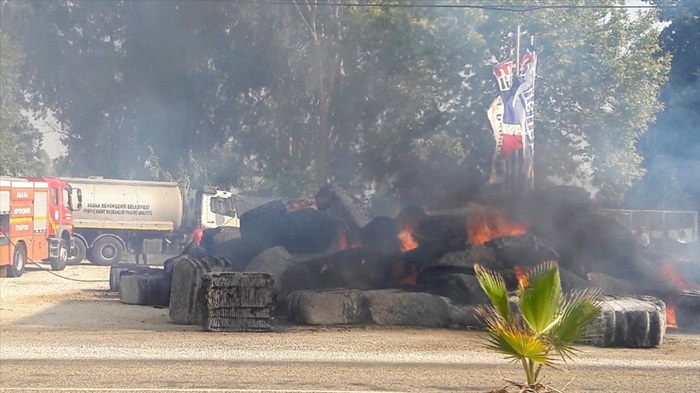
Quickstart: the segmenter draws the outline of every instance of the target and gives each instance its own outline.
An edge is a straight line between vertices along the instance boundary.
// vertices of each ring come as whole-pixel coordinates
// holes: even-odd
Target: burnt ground
[[[120,304],[117,295],[107,291],[109,268],[90,265],[68,266],[61,275],[74,280],[96,280],[88,282],[69,281],[31,267],[20,279],[0,278],[0,391],[85,392],[116,391],[177,392],[361,392],[384,391],[407,392],[484,392],[505,385],[504,380],[521,381],[519,365],[512,364],[483,348],[484,333],[471,331],[388,327],[304,327],[281,325],[273,333],[204,333],[196,326],[170,324],[167,309]],[[558,370],[545,370],[545,380],[566,392],[700,392],[700,334],[669,330],[662,347],[651,349],[607,349],[582,346],[580,358]]]

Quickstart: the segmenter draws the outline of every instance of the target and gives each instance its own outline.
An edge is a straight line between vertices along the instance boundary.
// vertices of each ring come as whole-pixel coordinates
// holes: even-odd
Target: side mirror
[[[82,210],[82,193],[81,189],[78,188],[73,190],[76,191],[77,201],[77,205],[75,209],[72,210],[77,211]]]

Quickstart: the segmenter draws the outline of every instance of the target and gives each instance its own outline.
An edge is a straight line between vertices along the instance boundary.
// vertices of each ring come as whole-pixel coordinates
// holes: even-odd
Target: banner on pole
[[[514,151],[523,150],[523,155],[522,175],[529,179],[533,178],[534,136],[534,91],[537,56],[534,46],[529,46],[522,57],[516,79],[512,75],[513,61],[505,61],[494,66],[493,72],[498,84],[499,94],[487,110],[487,114],[496,142],[496,147],[493,159],[492,172],[490,180],[491,183],[502,181],[502,177],[498,168],[504,167],[503,161],[510,160]]]

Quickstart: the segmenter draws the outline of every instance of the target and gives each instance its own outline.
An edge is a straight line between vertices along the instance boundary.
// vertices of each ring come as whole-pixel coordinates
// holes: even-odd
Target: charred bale
[[[449,267],[440,266],[426,269],[418,276],[416,284],[416,290],[448,298],[455,304],[465,304],[476,305],[488,303],[488,298],[481,287],[476,277],[472,275],[450,271]]]
[[[231,262],[234,270],[240,271],[244,270],[249,263],[261,252],[267,248],[261,248],[261,242],[249,242],[242,238],[234,238],[224,243],[217,245],[205,254],[214,257],[224,258]]]
[[[147,305],[163,307],[167,307],[169,303],[170,291],[169,282],[166,277],[166,272],[162,269],[148,269],[121,276],[120,289],[120,302],[126,304]]]
[[[449,303],[450,328],[469,329],[484,329],[485,327],[481,317],[477,311],[477,307],[472,305]]]
[[[287,297],[288,303],[288,315],[290,320],[297,323],[307,325],[338,325],[357,324],[363,322],[364,318],[361,306],[362,292],[357,290],[344,290],[302,291],[297,291],[292,293]]]
[[[286,214],[285,218],[280,218],[281,226],[286,229],[286,233],[277,235],[282,241],[281,245],[291,253],[324,253],[333,248],[339,232],[342,226],[342,222],[325,213],[312,208],[303,208]]]
[[[109,283],[110,291],[116,292],[120,292],[120,284],[121,278],[123,274],[134,274],[141,271],[149,270],[150,267],[133,263],[120,263],[111,266],[110,269]]]
[[[217,273],[206,273],[202,275],[202,283],[197,297],[202,309],[201,325],[205,331],[229,332],[234,331],[268,331],[272,330],[275,300],[272,277],[265,273],[219,272]]]
[[[207,273],[229,271],[233,271],[234,267],[232,262],[224,258],[205,256],[199,257],[181,257],[172,261],[165,270],[172,270],[171,289],[169,307],[169,315],[172,321],[177,324],[193,325],[201,323],[202,309],[203,305],[199,302],[197,297],[202,285],[202,276]]]
[[[432,295],[427,293],[405,292],[389,289],[383,290],[365,291],[362,296],[369,312],[369,317],[373,323],[380,325],[434,327],[448,327],[451,322],[450,308],[447,300],[439,296]]]
[[[497,261],[507,268],[514,268],[515,266],[526,267],[534,266],[545,261],[557,261],[559,257],[556,251],[540,242],[533,234],[528,234],[517,236],[504,236],[485,242],[484,245],[494,250]]]
[[[294,264],[295,260],[287,251],[284,247],[278,246],[266,250],[262,252],[252,260],[250,264],[246,267],[245,272],[260,272],[269,274],[275,282],[275,289],[279,292],[281,289],[281,275],[286,269]]]
[[[287,236],[290,231],[288,227],[287,212],[285,204],[280,200],[276,200],[257,207],[242,214],[240,218],[241,224],[241,237],[247,244],[252,245],[261,250],[280,245],[284,245]]]
[[[677,297],[675,301],[675,314],[676,322],[679,328],[695,331],[700,331],[700,291],[694,290],[687,290]]]
[[[448,252],[462,250],[466,248],[468,238],[466,224],[466,217],[463,215],[430,215],[419,219],[413,235],[419,246],[429,246],[435,248],[441,249],[443,254]]]
[[[241,237],[240,228],[223,226],[221,227],[204,229],[202,239],[200,245],[206,252],[216,247],[229,241],[229,240]]]
[[[472,268],[475,263],[496,271],[501,271],[504,267],[498,260],[495,252],[492,248],[481,245],[471,245],[464,250],[450,252],[439,258],[435,265],[442,266]]]
[[[347,249],[316,259],[298,263],[285,270],[281,276],[281,294],[285,295],[298,290],[314,290],[344,288],[351,289],[372,289],[385,287],[391,259],[382,254],[377,254],[361,249]]]
[[[383,216],[373,218],[368,224],[361,228],[360,233],[361,246],[365,249],[387,254],[395,254],[401,252],[401,244],[398,238],[398,231],[394,220],[389,217]]]
[[[321,188],[317,193],[315,197],[316,206],[319,211],[327,212],[331,216],[339,219],[349,225],[352,231],[363,227],[369,222],[369,217],[365,208],[358,202],[345,190],[341,187],[335,184],[330,184]]]

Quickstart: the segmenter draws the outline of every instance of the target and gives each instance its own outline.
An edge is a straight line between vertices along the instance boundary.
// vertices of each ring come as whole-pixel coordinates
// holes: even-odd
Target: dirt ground
[[[302,327],[281,325],[273,333],[203,333],[198,326],[175,325],[168,320],[168,309],[121,304],[117,295],[108,291],[109,267],[80,265],[69,267],[58,276],[30,267],[22,278],[0,278],[0,391],[89,392],[377,392],[483,392],[503,386],[506,380],[522,381],[519,365],[511,364],[483,348],[484,333],[457,330],[390,327]],[[566,392],[700,392],[700,335],[669,330],[662,347],[651,349],[608,349],[581,346],[581,358],[556,370],[545,370],[545,380]]]

